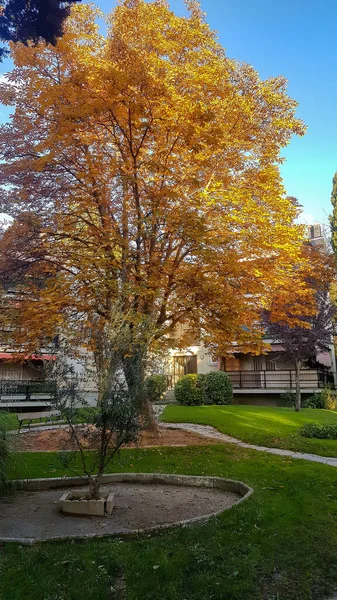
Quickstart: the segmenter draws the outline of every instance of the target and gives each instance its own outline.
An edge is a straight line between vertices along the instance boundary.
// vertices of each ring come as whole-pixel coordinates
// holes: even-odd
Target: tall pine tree
[[[337,171],[333,178],[333,184],[331,196],[331,202],[333,207],[333,211],[330,217],[331,232],[332,244],[333,249],[335,254],[337,254]]]
[[[26,43],[30,41],[37,43],[42,40],[52,44],[56,44],[56,39],[62,35],[63,29],[62,30],[64,20],[69,14],[71,4],[82,0],[0,0],[0,39],[6,42],[10,41]],[[7,53],[6,48],[0,48],[0,61]]]

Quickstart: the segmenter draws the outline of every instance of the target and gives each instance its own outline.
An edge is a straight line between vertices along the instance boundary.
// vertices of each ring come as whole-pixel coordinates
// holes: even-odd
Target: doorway
[[[173,356],[173,375],[174,385],[182,376],[189,374],[197,374],[197,355],[185,355],[183,356]]]

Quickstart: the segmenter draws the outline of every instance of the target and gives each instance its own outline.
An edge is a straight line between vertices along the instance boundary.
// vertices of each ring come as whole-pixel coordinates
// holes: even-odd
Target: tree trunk
[[[301,394],[300,379],[300,375],[301,363],[297,361],[296,360],[294,364],[295,366],[295,375],[296,391],[295,406],[295,410],[296,412],[300,411],[301,407]]]
[[[125,378],[128,386],[129,392],[137,407],[142,420],[143,428],[158,433],[158,424],[153,411],[152,404],[148,399],[146,394],[145,385],[144,356],[141,350],[135,352],[132,356],[124,357],[122,361]]]
[[[159,434],[159,425],[154,413],[153,408],[151,401],[146,398],[144,404],[143,410],[144,428],[157,434]]]

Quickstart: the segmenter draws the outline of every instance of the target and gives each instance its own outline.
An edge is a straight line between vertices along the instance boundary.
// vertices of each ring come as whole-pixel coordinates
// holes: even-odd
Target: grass
[[[216,445],[205,447],[142,449],[122,450],[114,467],[114,471],[158,472],[224,476],[245,481],[255,489],[254,494],[245,502],[205,525],[155,537],[123,542],[111,539],[76,542],[43,543],[29,548],[10,543],[0,548],[0,600],[89,600],[206,600],[265,600],[321,600],[337,587],[337,479],[334,467],[267,455],[228,445]],[[13,454],[12,475],[29,477],[62,475],[66,472],[58,463],[55,453]]]
[[[337,413],[333,411],[310,409],[303,409],[297,413],[291,408],[283,408],[233,405],[225,406],[197,406],[193,407],[173,405],[168,405],[162,416],[163,421],[176,423],[181,422],[186,422],[211,425],[224,433],[249,443],[270,447],[275,447],[308,453],[313,453],[325,456],[337,457],[337,440],[308,439],[299,435],[298,430],[304,423],[313,422],[320,425],[331,423],[337,424]]]
[[[18,429],[18,421],[16,415],[12,413],[7,412],[0,410],[0,427],[6,430],[7,431]]]
[[[99,413],[99,408],[94,406],[90,407],[82,408],[75,409],[74,422],[79,424],[86,423],[93,423],[95,420],[96,415]]]
[[[337,586],[337,473],[334,468],[319,464],[268,455],[229,445],[218,445],[203,447],[144,449],[128,449],[121,452],[108,471],[181,473],[196,475],[215,475],[243,480],[256,490],[250,499],[205,525],[158,536],[130,541],[107,539],[78,542],[43,543],[29,548],[8,543],[0,549],[0,600],[77,600],[80,592],[82,600],[199,600],[243,600],[324,600]],[[312,440],[299,437],[297,430],[305,421],[320,423],[337,422],[337,413],[306,409],[297,414],[291,409],[279,408],[231,406],[193,407],[167,406],[164,415],[164,421],[187,421],[212,425],[221,431],[253,443],[337,456],[337,440]],[[12,453],[11,458],[11,478],[56,477],[70,474],[54,452],[38,453]],[[72,469],[81,470],[79,457],[76,453]],[[88,416],[80,414],[79,421]],[[88,451],[88,461],[93,456]]]

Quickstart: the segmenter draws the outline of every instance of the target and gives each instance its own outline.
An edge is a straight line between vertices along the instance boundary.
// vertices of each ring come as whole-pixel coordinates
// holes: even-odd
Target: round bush
[[[205,376],[198,374],[190,374],[182,377],[176,384],[174,390],[176,399],[179,404],[186,405],[199,405],[203,404],[204,396],[203,383]]]
[[[222,371],[208,373],[205,377],[204,388],[205,397],[205,401],[210,404],[224,405],[232,403],[233,397],[232,384],[227,374]]]
[[[145,382],[147,396],[150,401],[154,403],[160,402],[163,395],[166,391],[168,386],[168,379],[166,375],[162,374],[152,375],[147,378]]]

